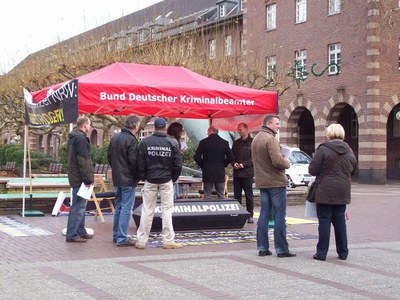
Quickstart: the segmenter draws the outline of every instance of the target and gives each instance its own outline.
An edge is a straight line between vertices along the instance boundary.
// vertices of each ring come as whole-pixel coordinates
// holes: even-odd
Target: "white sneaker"
[[[163,249],[175,249],[182,248],[183,246],[183,244],[174,242],[170,242],[172,243],[167,243],[163,245]]]

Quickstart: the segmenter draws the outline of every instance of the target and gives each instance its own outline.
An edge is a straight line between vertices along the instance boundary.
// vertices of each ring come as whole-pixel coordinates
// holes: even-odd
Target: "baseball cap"
[[[166,122],[164,118],[157,118],[154,122],[154,124],[155,128],[160,129],[165,128],[166,126]]]

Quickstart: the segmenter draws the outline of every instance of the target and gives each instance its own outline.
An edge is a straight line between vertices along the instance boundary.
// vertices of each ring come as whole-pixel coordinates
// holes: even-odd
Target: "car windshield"
[[[288,158],[291,163],[296,164],[309,164],[311,161],[311,159],[305,152],[301,151],[293,151]]]

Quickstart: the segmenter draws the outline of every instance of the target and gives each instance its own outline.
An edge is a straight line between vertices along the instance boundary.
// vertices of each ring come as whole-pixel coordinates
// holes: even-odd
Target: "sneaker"
[[[183,244],[174,242],[170,242],[172,243],[167,243],[163,245],[163,249],[175,249],[182,248],[183,246]]]
[[[117,244],[118,247],[125,247],[134,246],[136,245],[136,241],[133,240],[129,238],[130,239],[128,239],[124,242],[120,244]]]
[[[135,245],[135,248],[140,250],[144,250],[145,249],[145,245],[143,244],[141,244],[137,242]]]
[[[251,223],[250,224],[254,223],[254,221],[253,217],[249,217],[247,220],[247,223]]]
[[[87,242],[87,239],[85,239],[81,237],[76,237],[78,238],[70,239],[66,239],[66,242],[73,243],[78,243]]]

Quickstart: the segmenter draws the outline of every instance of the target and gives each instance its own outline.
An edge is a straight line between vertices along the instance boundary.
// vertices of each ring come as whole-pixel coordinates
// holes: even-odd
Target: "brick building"
[[[280,137],[282,143],[299,147],[310,154],[314,152],[317,146],[325,140],[324,129],[331,123],[338,122],[344,126],[346,133],[346,140],[352,148],[359,161],[359,178],[360,182],[383,183],[388,179],[400,177],[400,121],[395,118],[396,114],[400,109],[400,21],[400,0],[351,0],[317,0],[311,1],[303,0],[249,1],[244,2],[243,32],[244,38],[244,55],[255,56],[265,65],[265,71],[268,75],[277,77],[277,89],[283,74],[294,72],[299,80],[299,87],[289,89],[280,97],[280,111],[282,127]],[[314,63],[314,70],[315,75],[310,69]]]

